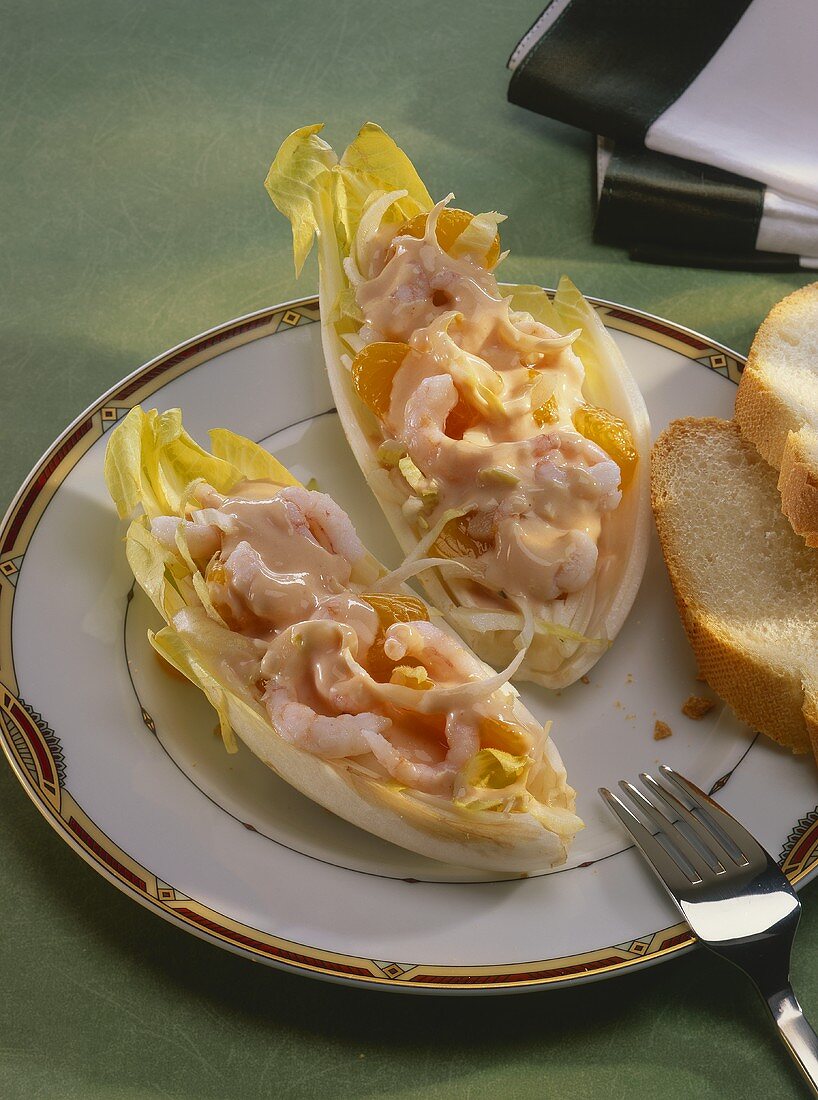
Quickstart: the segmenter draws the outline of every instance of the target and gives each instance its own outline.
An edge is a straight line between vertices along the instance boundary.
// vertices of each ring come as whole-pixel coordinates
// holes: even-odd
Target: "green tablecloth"
[[[435,196],[455,187],[460,205],[500,208],[511,216],[502,236],[513,252],[504,269],[508,280],[552,284],[567,270],[585,291],[668,316],[744,351],[770,305],[805,280],[796,276],[715,273],[630,264],[621,252],[592,244],[591,139],[506,104],[506,57],[542,1],[411,3],[145,2],[138,0],[6,0],[3,6],[0,179],[0,365],[3,399],[0,504],[5,504],[49,441],[95,397],[147,358],[217,322],[315,288],[314,266],[295,284],[287,228],[260,186],[279,139],[296,126],[323,119],[333,142],[341,144],[369,117],[381,123],[410,151]],[[0,1095],[7,1097],[405,1097],[715,1098],[802,1095],[796,1078],[745,979],[702,952],[622,980],[540,995],[456,1000],[360,992],[275,972],[220,952],[151,916],[98,877],[56,838],[4,766],[0,768]],[[793,970],[804,1004],[818,1017],[818,975],[810,957],[818,947],[818,892],[805,890],[806,907]]]

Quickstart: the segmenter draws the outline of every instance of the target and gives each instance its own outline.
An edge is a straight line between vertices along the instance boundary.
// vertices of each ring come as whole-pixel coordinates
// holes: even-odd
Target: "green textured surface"
[[[717,273],[629,264],[621,252],[591,244],[590,139],[507,105],[505,58],[540,8],[539,0],[492,3],[232,3],[4,0],[0,52],[0,241],[0,367],[3,399],[0,504],[4,505],[50,440],[97,395],[153,354],[221,320],[315,289],[314,267],[295,284],[287,230],[260,186],[279,139],[296,126],[324,118],[331,141],[342,144],[367,117],[383,123],[410,152],[435,196],[455,188],[460,206],[505,210],[506,279],[551,284],[565,270],[590,294],[612,298],[700,329],[743,352],[770,305],[805,280],[796,276]],[[224,954],[152,917],[99,878],[50,832],[4,765],[0,770],[0,1094],[4,1097],[407,1097],[716,1098],[803,1095],[745,979],[700,953],[622,980],[547,994],[474,1000],[418,998],[360,992],[279,973]],[[805,1006],[818,1016],[818,904],[814,886],[805,891],[806,910],[795,953],[794,976]]]

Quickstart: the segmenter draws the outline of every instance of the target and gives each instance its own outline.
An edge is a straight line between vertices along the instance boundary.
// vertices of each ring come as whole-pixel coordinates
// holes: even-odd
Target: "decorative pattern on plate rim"
[[[66,784],[68,774],[59,739],[43,718],[17,695],[11,632],[14,594],[28,542],[46,506],[67,475],[93,444],[132,407],[166,384],[220,353],[300,324],[318,321],[318,299],[308,298],[266,309],[220,325],[151,360],[100,398],[57,439],[21,486],[0,527],[0,743],[21,784],[54,829],[98,872],[148,908],[189,931],[240,954],[302,972],[378,986],[441,990],[486,989],[502,990],[531,988],[594,978],[658,960],[692,947],[695,940],[684,922],[630,942],[562,958],[476,967],[433,966],[406,961],[374,960],[332,953],[281,939],[242,924],[180,893],[115,845],[74,800]],[[629,332],[676,351],[737,383],[745,362],[731,350],[689,330],[644,313],[601,300],[591,299],[607,327]],[[818,807],[797,823],[782,853],[782,865],[795,883],[818,869]]]
[[[782,868],[792,877],[801,878],[813,867],[818,859],[818,806],[800,820],[788,838],[779,857]]]

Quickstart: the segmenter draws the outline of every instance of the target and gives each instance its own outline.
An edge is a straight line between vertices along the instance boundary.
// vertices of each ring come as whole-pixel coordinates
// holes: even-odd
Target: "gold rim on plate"
[[[133,406],[148,399],[157,389],[216,356],[254,340],[318,321],[318,300],[312,296],[261,310],[212,328],[147,362],[97,400],[59,436],[23,482],[0,526],[0,745],[20,783],[51,826],[90,866],[143,906],[193,934],[242,955],[283,968],[339,981],[418,992],[515,991],[587,981],[661,961],[691,948],[696,941],[684,922],[636,940],[560,958],[484,966],[463,967],[399,963],[334,953],[276,937],[236,921],[179,892],[114,844],[76,802],[65,783],[66,770],[59,738],[37,711],[18,695],[12,648],[12,623],[15,588],[28,544],[43,512],[65,478],[92,445]],[[737,384],[745,361],[740,355],[700,334],[646,313],[600,299],[589,298],[607,327],[631,333],[690,358]],[[792,883],[799,884],[818,871],[818,809],[794,824],[780,860]],[[150,729],[151,717],[143,710],[143,720]]]

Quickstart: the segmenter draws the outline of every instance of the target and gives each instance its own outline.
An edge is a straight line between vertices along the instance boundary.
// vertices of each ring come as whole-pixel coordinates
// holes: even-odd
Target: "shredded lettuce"
[[[448,523],[467,514],[469,509],[464,508],[456,509],[446,509],[438,520],[420,540],[405,558],[404,565],[426,558],[428,554],[433,553],[432,549]]]
[[[481,484],[492,485],[503,487],[508,486],[516,486],[520,481],[520,476],[508,467],[494,466],[496,467],[486,467],[478,472],[478,478]]]
[[[440,316],[435,323],[434,331],[429,334],[429,350],[445,362],[459,393],[474,407],[490,415],[502,415],[504,407],[500,396],[503,386],[500,376],[485,360],[462,349],[447,332],[460,316],[457,312],[449,312]]]
[[[428,672],[422,665],[417,667],[404,665],[398,665],[393,669],[389,682],[417,690],[424,691],[434,688],[435,684],[428,676]]]
[[[398,459],[397,465],[401,474],[413,492],[419,496],[425,503],[434,504],[438,498],[438,489],[436,484],[433,480],[426,478],[408,454]]]
[[[393,469],[398,466],[399,461],[406,455],[406,449],[403,444],[395,440],[387,439],[380,444],[377,451],[377,459],[380,466],[385,469]]]
[[[489,633],[507,630],[519,631],[524,623],[522,613],[498,609],[493,610],[465,607],[456,607],[450,613],[452,618],[471,629]],[[604,647],[609,646],[610,642],[604,639],[587,637],[569,627],[541,619],[534,619],[534,634],[552,635],[560,640]]]
[[[499,790],[504,788],[519,778],[532,763],[528,755],[515,756],[497,748],[487,748],[479,751],[467,764],[461,774],[467,785],[483,789]]]
[[[567,334],[570,330],[564,327],[564,323],[557,309],[548,293],[541,287],[534,285],[521,285],[504,288],[510,291],[510,302],[512,310],[528,313],[533,319],[563,335]]]
[[[365,201],[354,240],[354,246],[348,261],[354,262],[358,281],[371,275],[369,260],[373,242],[387,214],[392,207],[397,207],[401,201],[407,197],[406,190],[397,190],[386,193],[375,191]]]
[[[522,649],[504,670],[481,679],[470,680],[460,684],[432,688],[419,694],[414,688],[408,688],[398,684],[376,682],[347,649],[342,652],[342,659],[355,678],[366,684],[372,694],[387,704],[424,713],[443,713],[472,707],[490,698],[511,679],[523,661],[526,651]]]
[[[362,592],[359,598],[371,605],[378,615],[381,626],[384,629],[397,622],[429,621],[428,607],[416,596],[405,593],[381,592]]]
[[[403,564],[380,578],[378,584],[383,591],[390,591],[416,576],[431,569],[445,570],[458,572],[472,578],[476,573],[471,566],[465,563],[441,557],[432,557],[420,558],[412,557],[406,559]]]
[[[354,288],[345,285],[339,292],[330,310],[328,319],[330,323],[345,327],[352,324],[356,330],[363,324],[365,318],[356,298]],[[361,341],[359,347],[352,347],[356,353],[363,345]],[[345,338],[348,339],[353,334],[345,333]],[[352,341],[353,344],[359,341]]]
[[[453,257],[469,256],[478,262],[486,262],[488,256],[495,243],[499,224],[506,220],[506,215],[502,215],[495,212],[489,212],[475,216],[464,230],[455,240],[449,251]]]
[[[529,813],[546,829],[562,836],[569,835],[573,836],[580,829],[584,827],[574,812],[566,808],[539,801],[529,792],[524,801],[524,809]]]
[[[224,627],[228,625],[222,617],[214,605],[205,579],[198,570],[192,576],[193,587],[205,611],[210,619]]]
[[[552,301],[542,288],[530,286],[514,288],[511,297],[512,308],[528,312],[536,320],[547,325],[564,336],[577,331],[572,347],[582,362],[588,384],[593,390],[603,386],[608,374],[612,356],[619,358],[618,351],[596,311],[585,298],[569,277],[563,276],[559,282],[557,291]]]
[[[465,809],[502,809],[525,795],[525,780],[533,760],[528,754],[514,755],[496,748],[483,748],[468,761],[455,780],[455,804]]]

